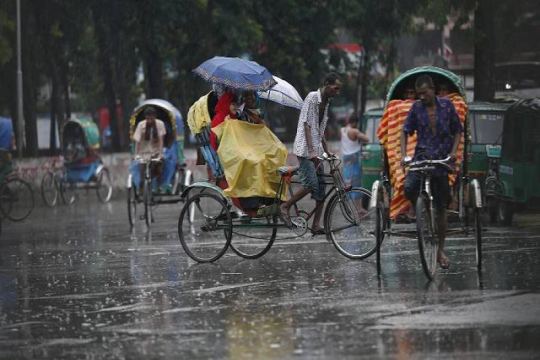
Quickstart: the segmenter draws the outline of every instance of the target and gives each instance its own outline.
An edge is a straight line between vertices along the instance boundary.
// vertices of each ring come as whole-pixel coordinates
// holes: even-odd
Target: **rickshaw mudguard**
[[[188,187],[182,192],[181,197],[184,198],[188,195],[191,190],[196,189],[202,189],[200,190],[210,189],[218,193],[224,200],[226,202],[228,201],[226,197],[225,197],[222,189],[216,185],[208,182],[195,182]]]
[[[469,187],[469,206],[472,208],[482,208],[482,192],[480,184],[478,180],[474,179],[470,182]]]
[[[382,185],[380,181],[379,180],[375,180],[372,186],[371,192],[372,196],[370,200],[369,209],[374,208],[376,207],[380,197],[381,196],[380,191]]]

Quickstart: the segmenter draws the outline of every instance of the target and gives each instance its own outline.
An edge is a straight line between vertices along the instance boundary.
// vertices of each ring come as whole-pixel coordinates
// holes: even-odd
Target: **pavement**
[[[484,236],[484,260],[482,273],[476,273],[474,238],[458,237],[447,240],[447,254],[453,263],[449,270],[438,270],[435,281],[429,283],[423,274],[415,240],[392,237],[382,247],[382,272],[378,277],[374,256],[362,261],[349,260],[338,253],[324,236],[292,238],[290,233],[280,230],[275,245],[262,259],[245,261],[229,250],[223,258],[212,264],[197,264],[185,254],[178,240],[177,223],[182,204],[162,206],[155,211],[156,222],[149,232],[141,221],[130,230],[125,199],[117,198],[109,204],[100,204],[91,193],[71,206],[61,206],[51,209],[39,206],[24,223],[4,222],[0,243],[0,359],[325,359],[401,359],[418,358],[441,359],[539,359],[540,353],[540,228],[536,217],[521,219],[518,215],[515,228],[487,227]]]

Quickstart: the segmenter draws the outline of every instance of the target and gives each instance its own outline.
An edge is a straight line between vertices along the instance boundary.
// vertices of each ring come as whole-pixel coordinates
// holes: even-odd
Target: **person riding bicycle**
[[[310,193],[317,204],[311,230],[313,235],[325,234],[324,230],[319,224],[323,209],[322,203],[324,202],[325,192],[324,180],[319,175],[323,170],[319,163],[318,157],[322,156],[324,152],[330,154],[324,136],[328,118],[329,100],[340,93],[342,84],[339,75],[330,72],[325,78],[323,85],[320,89],[309,93],[306,98],[300,114],[293,151],[299,162],[298,172],[302,188],[280,206],[282,220],[288,227],[292,227],[289,212],[290,207]]]
[[[158,184],[158,192],[161,192],[161,175],[163,171],[164,145],[164,137],[166,134],[166,129],[163,121],[156,119],[156,110],[152,107],[147,107],[144,112],[145,118],[138,124],[133,136],[135,143],[135,156],[144,161],[149,161],[153,159],[160,159],[156,162],[152,162],[151,167],[151,172],[152,178],[157,178]],[[140,172],[139,195],[142,193],[143,180],[145,176],[145,164],[140,164],[139,170]]]
[[[407,137],[417,133],[417,144],[415,150],[414,160],[442,160],[450,157],[451,163],[456,161],[458,148],[463,131],[464,131],[455,108],[449,99],[436,96],[432,78],[428,75],[420,75],[415,82],[416,93],[419,98],[410,109],[401,134],[401,153],[406,155]],[[437,214],[439,245],[438,261],[442,269],[448,268],[450,263],[443,250],[446,236],[447,224],[446,209],[449,201],[450,189],[447,169],[441,166],[436,166],[432,173],[432,188]],[[420,192],[421,180],[421,173],[409,171],[405,181],[405,195],[414,205]],[[411,162],[412,158],[403,156],[402,165]]]
[[[13,170],[12,157],[10,151],[14,142],[13,131],[13,127],[11,119],[5,118],[0,118],[0,180],[2,180]]]

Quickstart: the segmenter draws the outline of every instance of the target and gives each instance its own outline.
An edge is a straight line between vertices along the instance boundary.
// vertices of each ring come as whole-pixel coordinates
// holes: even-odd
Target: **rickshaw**
[[[219,184],[227,169],[222,166],[221,158],[210,144],[210,122],[217,99],[216,93],[212,91],[196,102],[190,109],[188,116],[188,124],[197,142],[200,152],[208,167],[212,179],[194,183],[184,191],[183,196],[190,196],[179,215],[178,226],[179,240],[186,253],[196,262],[214,262],[224,255],[229,248],[240,257],[248,259],[256,259],[267,253],[277,238],[277,230],[287,228],[280,220],[279,205],[285,198],[287,188],[291,191],[290,184],[295,183],[294,177],[298,167],[286,166],[284,156],[282,166],[277,166],[274,172],[262,168],[265,179],[275,185],[275,195],[271,198],[266,198],[267,202],[256,210],[246,210],[238,199],[231,196]],[[345,185],[339,167],[341,160],[335,156],[326,156],[318,159],[330,167],[330,173],[325,175],[325,184],[329,185],[325,199],[330,198],[325,208],[324,217],[324,225],[328,241],[332,243],[341,254],[353,259],[362,259],[374,253],[377,246],[374,229],[375,223],[375,214],[362,208],[355,199],[368,206],[371,196],[368,190],[361,188],[352,188]],[[293,235],[278,240],[291,239],[305,235],[309,229],[308,223],[315,211],[308,212],[294,205],[291,209],[292,231]],[[292,103],[279,100],[280,96],[272,96],[267,94],[276,91],[263,76],[260,81],[253,81],[248,84],[247,90],[257,91],[260,96],[286,106],[294,106]],[[220,77],[226,86],[242,90],[247,89],[240,86],[234,87],[234,81],[227,81],[228,77]],[[192,221],[188,221],[187,215],[193,208],[196,213]],[[237,120],[229,120],[229,125],[225,122],[222,126],[236,126]],[[249,71],[255,66],[262,66],[251,62]],[[259,140],[257,146],[268,146]],[[276,142],[275,147],[284,146]],[[290,95],[287,101],[295,97]],[[243,64],[237,64],[238,69]],[[252,183],[254,187],[260,184]]]
[[[13,125],[11,119],[0,117],[0,229],[1,227],[1,219],[6,218],[12,221],[21,221],[27,218],[31,213],[34,207],[34,195],[31,186],[25,181],[18,177],[17,173],[13,171],[12,157],[10,151],[13,140]]]
[[[416,226],[408,224],[393,224],[391,217],[391,201],[396,199],[397,194],[391,184],[391,176],[396,176],[397,171],[392,174],[390,169],[391,165],[397,166],[401,158],[401,152],[394,142],[389,142],[383,151],[384,157],[383,178],[374,182],[372,189],[371,207],[377,208],[376,225],[376,232],[378,244],[376,254],[378,271],[381,272],[381,248],[385,237],[398,236],[417,239],[423,271],[428,279],[432,280],[436,274],[438,245],[436,214],[434,209],[429,180],[434,166],[448,166],[448,159],[439,161],[435,160],[416,161],[410,165],[409,171],[420,171],[424,180],[417,203],[409,205],[415,207],[416,213]],[[456,95],[452,99],[465,131],[458,155],[462,160],[455,173],[455,181],[452,187],[453,196],[457,209],[449,210],[447,236],[474,233],[476,249],[476,263],[478,271],[481,271],[482,261],[482,225],[481,221],[482,195],[479,180],[469,178],[468,159],[464,154],[468,154],[470,150],[470,132],[465,103],[466,96],[459,77],[447,70],[429,66],[412,69],[404,73],[393,82],[387,95],[385,111],[390,110],[392,106],[401,106],[405,100],[400,100],[401,91],[406,83],[413,83],[420,74],[427,74],[432,76],[436,89],[442,81],[453,86],[452,93]],[[409,105],[404,107],[402,116],[406,116],[412,103],[411,99]],[[407,154],[414,153],[414,145],[408,144],[407,149]],[[389,137],[392,139],[401,132],[402,125]],[[383,124],[385,119],[383,115]],[[472,214],[472,223],[470,218]]]
[[[65,205],[72,205],[76,199],[76,191],[81,190],[95,190],[99,200],[104,203],[108,202],[112,197],[113,187],[109,171],[99,155],[100,141],[99,130],[97,124],[90,120],[72,118],[66,122],[62,130],[62,142],[63,168],[60,174],[53,171],[46,172],[41,183],[41,192],[43,200],[49,207],[53,207],[58,203],[58,194]]]
[[[537,185],[540,181],[540,98],[518,100],[505,113],[504,121],[502,149],[492,149],[491,157],[497,159],[497,166],[490,170],[490,175],[486,180],[486,201],[489,209],[490,217],[493,222],[499,222],[506,226],[511,226],[515,211],[519,207],[538,207],[540,203],[540,189]]]
[[[182,116],[178,109],[169,102],[162,99],[148,99],[136,107],[130,119],[130,138],[132,138],[138,124],[145,119],[144,112],[146,108],[153,107],[156,111],[156,118],[164,122],[166,130],[164,141],[164,156],[163,171],[161,175],[162,193],[157,192],[157,180],[151,178],[150,169],[152,160],[146,161],[136,158],[131,162],[127,185],[127,195],[128,217],[130,226],[134,226],[137,219],[137,205],[142,203],[144,212],[138,219],[144,220],[149,228],[154,219],[152,214],[156,207],[163,204],[174,204],[187,200],[180,195],[193,181],[193,175],[191,170],[187,169],[183,152],[184,144],[184,136]],[[140,163],[145,165],[145,176],[141,180]],[[137,193],[142,181],[142,193]],[[135,155],[134,143],[132,145],[132,155]]]

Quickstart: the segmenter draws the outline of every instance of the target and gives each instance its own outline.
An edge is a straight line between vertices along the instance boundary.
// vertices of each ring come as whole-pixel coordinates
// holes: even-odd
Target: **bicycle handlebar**
[[[160,162],[161,160],[161,158],[151,158],[150,160],[146,159],[143,159],[143,158],[139,156],[135,156],[134,159],[136,161],[143,164],[145,163],[152,162]]]
[[[418,168],[425,165],[440,165],[444,167],[448,170],[452,172],[454,172],[454,168],[447,162],[449,162],[451,158],[447,156],[447,158],[440,160],[417,160],[419,161],[405,163],[404,165],[407,166],[413,170],[414,168]]]

